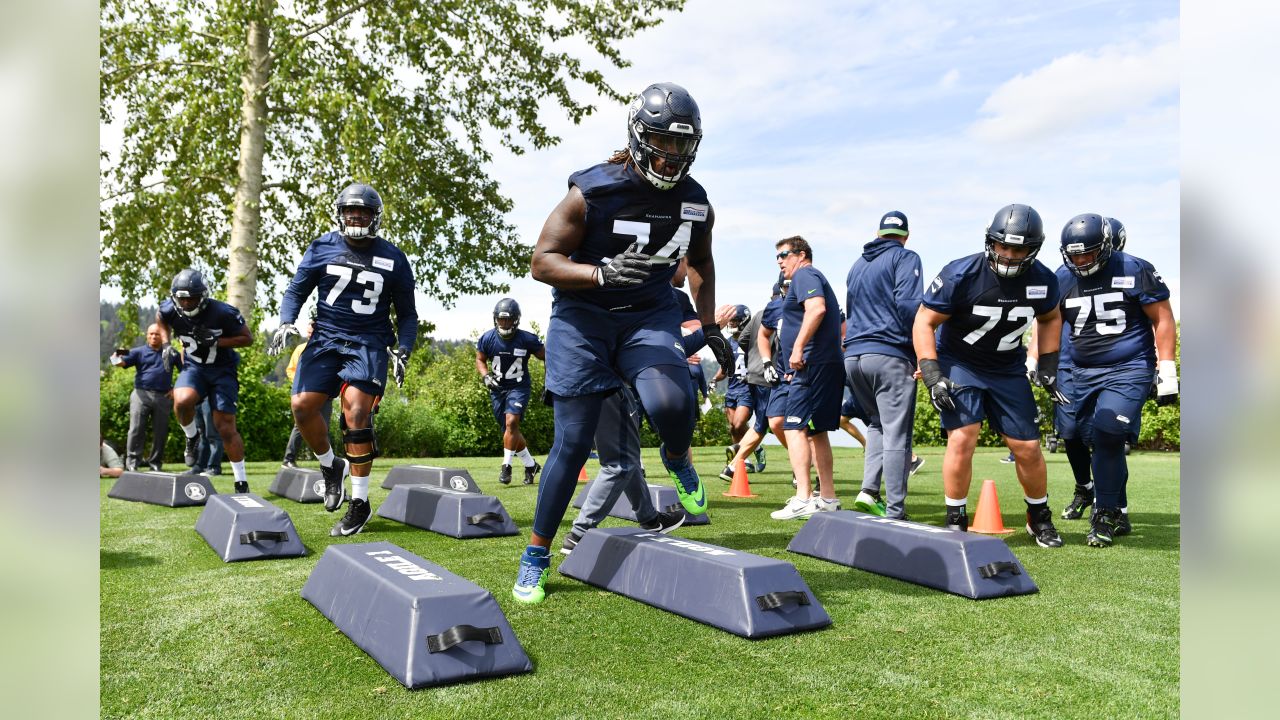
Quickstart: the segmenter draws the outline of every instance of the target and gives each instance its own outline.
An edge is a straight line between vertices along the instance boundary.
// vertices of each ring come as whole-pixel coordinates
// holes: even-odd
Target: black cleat
[[[1035,540],[1037,545],[1047,548],[1062,547],[1063,541],[1052,522],[1052,513],[1046,504],[1033,509],[1028,509],[1025,529]]]
[[[577,530],[572,530],[565,538],[562,544],[560,551],[562,554],[569,555],[583,537]]]
[[[234,481],[234,493],[239,494],[245,494],[249,493],[249,486],[247,481]]]
[[[298,467],[297,463],[292,459],[287,459],[282,462],[281,467],[294,469]]]
[[[348,510],[344,516],[331,530],[331,536],[337,537],[353,535],[360,532],[371,517],[371,509],[367,500],[352,498],[348,506]]]
[[[1077,485],[1071,501],[1061,514],[1062,519],[1081,519],[1084,515],[1084,511],[1094,504],[1093,490],[1090,488],[1084,488]]]
[[[508,463],[501,466],[500,474],[498,480],[499,484],[507,485],[511,483],[512,479],[512,467]]]
[[[675,504],[665,512],[660,511],[655,518],[645,523],[640,523],[640,527],[644,530],[661,534],[667,534],[683,525],[687,517],[681,506]]]
[[[726,482],[732,482],[733,478],[733,469],[731,465],[726,465],[726,466],[719,475],[720,478]]]
[[[349,464],[345,458],[334,458],[333,464],[328,468],[321,467],[321,470],[325,485],[324,504],[326,511],[333,512],[339,509],[345,501],[345,489],[343,481],[348,471]]]
[[[1112,544],[1116,531],[1117,517],[1120,513],[1116,510],[1102,509],[1093,514],[1090,531],[1086,534],[1086,543],[1093,547],[1107,547]]]
[[[193,468],[196,464],[202,442],[202,434],[198,432],[195,436],[186,438],[184,452],[184,463],[188,466]]]
[[[1117,512],[1115,519],[1115,524],[1113,536],[1117,537],[1127,535],[1132,532],[1132,526],[1130,522],[1128,514],[1124,512]]]
[[[534,465],[525,467],[524,470],[523,485],[530,485],[534,484],[535,476],[541,471],[541,465],[535,461]]]
[[[760,446],[754,451],[756,462],[756,472],[764,472],[766,465],[766,452],[764,447]]]
[[[946,527],[951,530],[962,532],[967,532],[968,526],[968,521],[967,512],[965,507],[948,506],[946,510]]]

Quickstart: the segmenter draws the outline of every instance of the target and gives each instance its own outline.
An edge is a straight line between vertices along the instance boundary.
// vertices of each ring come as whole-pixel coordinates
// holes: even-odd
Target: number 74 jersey
[[[330,232],[314,240],[307,250],[285,294],[281,309],[282,322],[296,322],[300,308],[313,289],[318,289],[315,338],[335,338],[353,341],[372,347],[387,347],[397,343],[403,347],[412,348],[416,339],[417,319],[414,296],[414,281],[407,257],[401,250],[382,238],[375,237],[367,250],[357,250],[348,245],[340,232]],[[393,303],[396,307],[398,332],[393,332],[389,313]]]
[[[1060,285],[1054,273],[1037,260],[1019,276],[1010,278],[1000,277],[990,267],[984,252],[949,262],[925,290],[922,303],[926,308],[951,316],[938,330],[938,351],[940,356],[961,363],[970,368],[1004,374],[1024,374],[1026,355],[1022,337],[1037,317],[1053,310],[1060,300]]]
[[[1062,288],[1063,338],[1070,343],[1071,362],[1078,367],[1110,367],[1137,360],[1153,368],[1156,359],[1152,324],[1143,309],[1144,305],[1170,299],[1170,291],[1152,265],[1145,260],[1120,252],[1114,252],[1104,267],[1091,276],[1078,277],[1064,265],[1056,271]]]

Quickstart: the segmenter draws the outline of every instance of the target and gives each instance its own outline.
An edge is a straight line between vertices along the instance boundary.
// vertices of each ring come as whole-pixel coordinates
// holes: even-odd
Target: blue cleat
[[[549,571],[550,558],[548,549],[531,545],[526,548],[521,557],[517,579],[512,591],[513,598],[520,602],[528,604],[536,604],[542,602],[545,597],[545,581]]]
[[[660,459],[672,480],[681,504],[690,515],[701,515],[707,512],[707,500],[704,486],[687,453],[683,460],[679,461],[680,465],[673,466],[667,457],[664,446],[660,445],[659,452]]]

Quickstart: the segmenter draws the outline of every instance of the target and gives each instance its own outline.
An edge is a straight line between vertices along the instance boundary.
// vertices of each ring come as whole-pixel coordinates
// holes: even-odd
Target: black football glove
[[[604,287],[633,287],[641,284],[651,273],[650,256],[634,251],[635,246],[622,253],[614,256],[610,263],[596,269],[595,278],[597,285]]]
[[[712,352],[717,361],[726,374],[734,373],[735,365],[733,354],[729,342],[723,335],[718,325],[714,323],[702,324],[702,329],[706,345]]]
[[[1056,385],[1056,377],[1059,361],[1059,351],[1042,354],[1039,358],[1036,370],[1031,375],[1032,383],[1045,389],[1052,401],[1059,405],[1070,405],[1070,400]]]
[[[396,347],[390,351],[390,357],[389,359],[393,378],[398,387],[403,387],[407,363],[410,353],[407,349],[400,347]]]
[[[269,344],[267,352],[272,356],[276,356],[283,352],[287,345],[290,336],[301,336],[295,325],[288,323],[282,323],[276,331]]]
[[[1156,401],[1158,406],[1164,406],[1176,403],[1179,396],[1179,382],[1176,363],[1172,361],[1159,361],[1157,380],[1155,387]]]
[[[771,361],[764,364],[763,376],[767,384],[772,387],[777,387],[781,382],[781,377],[775,364]]]
[[[180,355],[176,348],[169,344],[162,352],[162,361],[166,369],[171,369],[179,363]]]
[[[203,349],[208,348],[216,344],[218,337],[213,331],[206,327],[202,326],[194,326],[190,332],[190,336],[194,341],[199,349]]]
[[[920,359],[919,366],[922,377],[929,391],[931,403],[937,410],[955,411],[955,404],[951,394],[958,387],[948,378],[943,375],[936,359]]]
[[[500,384],[500,379],[496,371],[490,370],[491,371],[483,375],[482,380],[486,387],[491,390],[497,390]]]

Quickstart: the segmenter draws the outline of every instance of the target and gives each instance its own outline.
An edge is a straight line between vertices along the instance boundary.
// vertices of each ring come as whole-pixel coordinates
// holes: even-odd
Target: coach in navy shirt
[[[112,357],[112,363],[122,367],[136,367],[134,389],[130,397],[130,415],[125,464],[126,469],[135,471],[141,460],[147,421],[152,421],[152,446],[144,462],[153,470],[161,470],[164,447],[168,436],[174,370],[179,361],[177,352],[170,346],[164,346],[159,326],[153,324],[147,328],[146,344],[127,351],[117,351]]]
[[[849,386],[866,416],[867,426],[863,481],[854,508],[881,515],[879,492],[883,481],[887,498],[883,513],[892,518],[903,519],[910,463],[915,401],[915,355],[912,338],[914,318],[922,297],[921,260],[916,253],[905,248],[909,233],[906,215],[896,210],[883,215],[876,239],[864,245],[863,253],[848,272],[846,304],[847,319],[844,340],[844,365]]]

